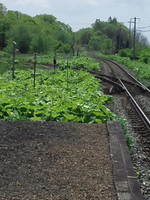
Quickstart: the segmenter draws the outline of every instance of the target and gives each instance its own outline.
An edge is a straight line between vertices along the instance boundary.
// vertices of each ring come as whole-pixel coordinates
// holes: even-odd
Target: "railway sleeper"
[[[137,126],[137,123],[132,123],[134,126],[134,128],[139,128],[143,130],[146,128],[143,124],[138,124]]]
[[[142,133],[143,136],[147,138],[149,138],[150,136],[150,135],[149,131],[146,131]],[[149,140],[149,142],[150,142],[150,141]]]
[[[131,119],[132,125],[136,128],[142,128],[143,129],[144,128],[145,130],[146,126],[144,124],[139,122],[139,123],[134,121],[136,120],[132,119]],[[136,124],[138,123],[138,125]]]
[[[143,147],[143,151],[148,154],[150,153],[150,149],[147,147]],[[149,161],[150,161],[149,157],[148,160]]]
[[[145,128],[144,130],[138,129],[137,129],[133,127],[134,131],[144,136],[143,133],[145,132]]]

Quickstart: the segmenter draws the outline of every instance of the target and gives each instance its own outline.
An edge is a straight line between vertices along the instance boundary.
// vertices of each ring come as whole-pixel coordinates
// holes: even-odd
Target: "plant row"
[[[112,98],[104,95],[100,90],[99,82],[91,75],[89,73],[81,71],[74,71],[69,69],[65,70],[47,71],[39,70],[36,76],[36,85],[37,86],[33,87],[33,76],[32,71],[22,71],[20,70],[16,72],[16,79],[11,80],[11,74],[5,73],[0,76],[0,120],[18,120],[47,121],[52,120],[56,121],[65,122],[71,121],[76,122],[81,122],[92,123],[105,122],[112,119],[113,115],[109,109],[104,105]]]
[[[93,59],[85,56],[71,57],[64,57],[64,55],[62,54],[58,54],[56,58],[55,56],[56,62],[56,64],[57,68],[61,69],[65,69],[67,66],[71,68],[83,69],[90,70],[100,70],[101,66],[100,64]],[[18,69],[24,69],[24,70],[28,69],[32,69],[35,61],[34,59],[34,55],[24,54],[18,54],[16,55],[15,64],[15,68]],[[54,64],[54,55],[52,54],[48,54],[50,55],[37,55],[36,58],[37,68],[44,69],[47,65],[47,67]],[[4,73],[6,71],[11,69],[12,65],[12,56],[4,52],[0,51],[1,62],[0,63],[0,73]]]

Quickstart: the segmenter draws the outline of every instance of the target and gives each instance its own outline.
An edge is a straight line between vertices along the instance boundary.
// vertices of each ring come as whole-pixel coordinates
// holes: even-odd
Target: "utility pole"
[[[137,18],[135,16],[134,21],[134,28],[133,41],[133,58],[135,61],[136,57],[136,22]]]
[[[129,25],[129,48],[132,48],[132,39],[131,28],[132,30],[131,24],[133,23],[131,17],[129,23],[128,21]]]
[[[137,19],[141,19],[140,18],[136,18],[135,16],[134,20],[133,24],[134,22],[134,28],[133,41],[133,58],[135,61],[136,57],[136,23]]]

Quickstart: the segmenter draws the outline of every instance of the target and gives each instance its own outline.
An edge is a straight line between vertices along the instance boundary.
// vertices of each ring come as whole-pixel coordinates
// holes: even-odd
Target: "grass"
[[[130,58],[121,57],[117,55],[106,56],[106,55],[99,54],[100,57],[108,59],[111,59],[117,62],[126,66],[132,71],[134,72],[135,76],[139,77],[137,78],[139,79],[147,84],[147,86],[150,86],[150,64],[144,64],[143,62],[130,60]]]

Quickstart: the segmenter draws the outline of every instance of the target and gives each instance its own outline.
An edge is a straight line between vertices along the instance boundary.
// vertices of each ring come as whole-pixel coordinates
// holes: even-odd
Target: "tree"
[[[112,18],[111,15],[108,19],[108,23],[112,23]]]
[[[31,42],[30,49],[32,51],[40,53],[46,53],[50,48],[48,36],[44,33],[40,32],[35,36],[34,36]]]
[[[82,29],[78,32],[77,36],[77,40],[80,41],[81,45],[86,46],[87,46],[91,38],[92,34],[92,29],[88,28],[84,29]]]
[[[71,27],[57,20],[55,16],[46,14],[40,15],[33,17],[30,16],[17,11],[7,11],[6,7],[0,2],[0,50],[6,49],[9,50],[11,49],[11,44],[14,39],[17,43],[17,48],[19,48],[22,53],[26,53],[32,51],[36,51],[42,53],[46,53],[50,51],[55,51],[68,52],[72,51],[72,54],[75,55],[75,51],[82,48],[87,49],[98,50],[102,52],[110,53],[113,48],[113,52],[117,52],[123,48],[128,48],[130,43],[129,38],[128,29],[122,24],[117,22],[116,18],[109,17],[108,22],[101,21],[100,19],[96,19],[95,23],[93,23],[91,27],[82,29],[77,32],[73,33]],[[140,48],[148,44],[147,40],[141,35],[137,34],[136,41],[136,46]]]
[[[112,45],[112,41],[108,38],[102,34],[100,35],[94,35],[92,36],[90,41],[89,44],[90,49],[100,51],[103,53],[111,53]]]
[[[0,5],[0,16],[4,16],[6,14],[7,10],[7,9],[1,2]]]
[[[2,19],[1,21],[0,19],[0,47],[1,51],[5,46],[6,48],[7,43],[6,42],[7,36],[6,35],[9,28],[9,24],[7,23],[8,22]]]
[[[56,22],[56,17],[55,17],[52,15],[44,14],[40,14],[42,15],[37,15],[34,17],[35,21],[41,23],[41,22],[49,24],[52,24]]]
[[[22,24],[18,24],[20,25],[15,26],[13,31],[12,32],[12,36],[13,40],[15,40],[17,44],[17,48],[19,49],[21,53],[27,53],[29,51],[31,39],[29,28],[28,26]]]

